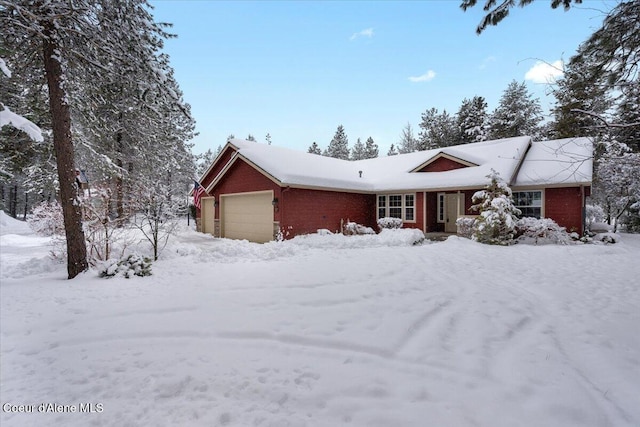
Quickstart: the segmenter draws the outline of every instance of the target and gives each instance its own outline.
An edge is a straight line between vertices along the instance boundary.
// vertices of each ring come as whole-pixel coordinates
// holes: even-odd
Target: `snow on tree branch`
[[[25,118],[13,112],[7,107],[0,102],[0,106],[2,109],[0,112],[0,128],[9,125],[26,133],[33,140],[37,142],[43,142],[44,138],[42,134],[42,130],[32,122]]]
[[[0,128],[9,125],[25,132],[33,140],[37,142],[43,142],[42,130],[32,122],[25,118],[13,112],[0,101]],[[12,74],[4,59],[0,58],[0,70],[6,77],[11,78]]]
[[[573,113],[578,113],[587,115],[600,121],[604,124],[600,126],[593,126],[599,128],[626,128],[631,127],[640,126],[640,122],[628,123],[611,123],[609,122],[599,114],[593,112],[575,108],[570,110]]]

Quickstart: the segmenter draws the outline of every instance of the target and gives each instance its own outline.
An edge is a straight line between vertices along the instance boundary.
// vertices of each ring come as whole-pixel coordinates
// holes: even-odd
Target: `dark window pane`
[[[390,207],[389,210],[389,216],[391,217],[398,218],[402,218],[402,209],[399,207]]]

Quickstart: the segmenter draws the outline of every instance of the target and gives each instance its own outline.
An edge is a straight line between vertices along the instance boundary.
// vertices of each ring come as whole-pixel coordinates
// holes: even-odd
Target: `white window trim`
[[[540,216],[541,218],[545,218],[545,189],[543,188],[518,188],[516,189],[512,189],[512,195],[518,192],[530,192],[537,191],[541,193],[541,207],[540,205],[541,212]],[[518,207],[516,206],[514,202],[514,206]],[[515,199],[514,197],[514,201],[515,203]]]
[[[404,218],[403,221],[410,223],[415,223],[416,221],[416,204],[417,198],[415,192],[414,194],[408,193],[406,193],[402,195],[402,201],[403,205],[402,208]],[[412,209],[413,211],[413,219],[411,220],[406,219],[407,209]],[[407,196],[412,196],[413,198],[413,203],[410,207],[406,202]]]
[[[401,196],[401,218],[404,223],[417,223],[417,197],[416,193],[391,193],[389,194],[376,194],[376,213],[377,219],[381,218],[379,214],[380,209],[385,209],[385,217],[389,217],[389,211],[390,207],[389,198],[391,196]],[[406,220],[406,208],[413,208],[413,220]],[[408,195],[413,196],[413,206],[406,206],[406,196]],[[379,206],[380,197],[385,197],[385,206],[383,207]]]
[[[437,209],[436,213],[437,219],[437,223],[445,223],[446,221],[446,210],[445,212],[446,204],[446,193],[444,192],[440,192],[438,193],[437,194]]]

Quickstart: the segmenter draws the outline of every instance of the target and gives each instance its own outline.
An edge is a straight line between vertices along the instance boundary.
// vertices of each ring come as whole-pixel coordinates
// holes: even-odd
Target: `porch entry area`
[[[464,211],[464,195],[460,193],[446,193],[444,199],[444,231],[447,233],[457,233],[457,228],[456,221],[459,216],[463,215]]]

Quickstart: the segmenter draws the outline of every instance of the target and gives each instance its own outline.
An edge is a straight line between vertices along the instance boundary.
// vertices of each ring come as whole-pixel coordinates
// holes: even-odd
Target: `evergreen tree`
[[[345,160],[349,160],[349,154],[348,139],[343,126],[339,125],[334,136],[324,154],[325,156],[337,158]]]
[[[507,87],[503,93],[498,106],[494,111],[490,119],[490,128],[489,139],[497,139],[529,135],[537,139],[539,132],[539,124],[542,119],[542,111],[539,100],[533,97],[528,91],[524,82],[519,84],[514,80]]]
[[[566,64],[563,77],[558,80],[553,92],[556,99],[556,104],[552,111],[554,118],[552,125],[553,138],[562,138],[582,136],[597,136],[602,135],[603,130],[600,122],[595,116],[603,117],[611,105],[611,100],[606,87],[599,82],[602,76],[600,72],[585,63],[586,58],[581,55],[576,55]],[[585,114],[577,111],[584,111],[590,114]]]
[[[476,33],[480,34],[490,25],[496,25],[509,15],[509,10],[517,3],[513,0],[504,0],[500,2],[496,2],[496,0],[485,0],[483,10],[488,13],[485,15],[476,29]],[[581,4],[583,0],[551,0],[551,7],[555,10],[558,6],[562,5],[565,11],[569,10],[572,3],[577,4]],[[460,7],[465,11],[478,3],[478,0],[462,0]],[[522,7],[523,7],[533,2],[533,0],[519,0],[517,4]]]
[[[217,155],[211,149],[207,149],[204,153],[194,156],[195,164],[195,171],[196,177],[200,178],[213,162],[213,161]],[[219,146],[220,150],[222,148]]]
[[[350,160],[361,160],[366,158],[366,149],[360,138],[357,138],[357,140],[353,148],[352,148]]]
[[[434,148],[436,147],[434,143],[432,138],[432,134],[431,130],[435,121],[435,119],[438,114],[438,110],[435,108],[430,108],[425,111],[421,116],[421,121],[419,124],[420,130],[418,138],[418,148],[422,151]]]
[[[12,72],[2,58],[0,58],[0,119],[0,209],[6,210],[9,215],[16,218],[21,214],[26,220],[26,215],[33,206],[55,194],[55,165],[52,161],[51,139],[47,132],[41,131],[50,127],[50,115],[41,107],[47,104],[42,90],[33,90],[35,87],[44,87],[43,76],[21,75],[19,71],[25,71],[24,67],[19,67],[17,72]],[[10,102],[11,109],[2,102]],[[35,86],[31,84],[34,80],[38,82]],[[14,113],[18,111],[28,117]]]
[[[481,142],[487,139],[488,119],[487,108],[487,104],[484,98],[480,96],[474,96],[471,100],[464,98],[457,114],[457,123],[459,134],[459,138],[460,142],[465,143]]]
[[[143,184],[160,178],[175,191],[184,192],[182,176],[193,173],[193,164],[188,141],[193,132],[193,122],[188,105],[184,103],[166,56],[161,53],[163,39],[171,36],[162,29],[166,26],[154,23],[145,0],[76,0],[72,2],[34,2],[23,0],[9,2],[0,0],[0,19],[2,46],[8,46],[12,61],[22,62],[20,76],[30,76],[26,82],[36,94],[45,85],[48,89],[49,112],[38,116],[52,128],[59,192],[65,220],[69,278],[73,277],[88,267],[82,224],[82,214],[76,186],[76,169],[86,169],[89,165],[93,179],[114,179],[117,195],[118,215],[123,214],[125,194],[133,194],[133,183]],[[45,84],[37,83],[37,75],[46,76]],[[41,62],[29,60],[25,58],[40,58]]]
[[[630,85],[636,84],[640,78],[640,33],[639,29],[640,15],[640,0],[620,1],[606,16],[600,29],[591,35],[587,41],[580,46],[578,54],[584,57],[584,61],[593,69],[593,73],[603,76],[602,82],[624,93]]]
[[[321,150],[315,141],[314,141],[310,147],[309,146],[308,153],[322,155],[322,151]]]
[[[418,150],[418,142],[414,135],[412,127],[409,121],[406,126],[403,128],[400,139],[398,143],[398,149],[399,153],[408,153],[413,152]]]
[[[622,96],[617,108],[616,116],[621,126],[615,128],[615,134],[616,140],[625,144],[636,153],[640,153],[640,80],[628,84]]]
[[[265,142],[266,140],[267,145],[271,145],[272,143],[271,137],[270,133],[267,133],[265,137]]]
[[[7,212],[14,217],[18,214],[17,206],[24,204],[27,210],[36,203],[47,199],[57,192],[57,172],[51,132],[37,132],[51,129],[51,119],[46,92],[41,89],[46,86],[45,76],[41,69],[26,65],[32,63],[24,56],[29,53],[5,38],[8,34],[0,31],[0,44],[11,57],[12,64],[2,62],[5,72],[0,72],[0,156],[0,183],[10,197],[7,203],[3,203],[3,208],[10,208]],[[5,124],[9,114],[17,114],[35,125],[33,129],[25,128],[27,132]],[[1,116],[8,115],[6,120]]]
[[[251,134],[248,134],[247,138],[246,139],[247,141],[251,141],[255,142],[256,141],[255,137]]]
[[[436,108],[432,108],[427,110],[422,114],[419,126],[422,129],[419,135],[417,150],[425,150],[459,144],[459,137],[458,126],[454,117],[451,117],[445,110],[440,114]]]
[[[474,224],[472,238],[482,243],[502,245],[508,245],[514,243],[516,223],[521,212],[514,206],[513,202],[512,191],[496,171],[492,169],[491,173],[486,177],[490,179],[490,182],[485,189],[477,192],[473,195],[472,200],[474,204],[471,208],[472,211],[479,211],[479,215]]]
[[[106,57],[109,73],[95,73],[91,70],[78,78],[95,83],[84,87],[73,116],[76,130],[80,131],[78,139],[87,150],[78,150],[80,165],[89,163],[94,171],[94,178],[98,178],[99,172],[115,186],[116,215],[120,219],[128,216],[132,209],[131,203],[137,197],[133,193],[134,184],[145,182],[150,186],[157,172],[166,178],[173,170],[182,170],[181,174],[174,174],[171,180],[175,185],[182,185],[179,178],[187,176],[193,165],[190,158],[190,146],[185,142],[193,136],[194,123],[190,113],[190,108],[182,99],[182,94],[174,77],[167,55],[161,53],[164,39],[174,37],[163,30],[168,26],[154,22],[145,2],[138,0],[121,1],[100,0],[100,13],[95,20],[102,23],[96,31],[110,31],[111,27],[118,28],[118,39],[110,53],[116,58],[126,58],[126,62]],[[94,152],[104,154],[102,162],[96,161]],[[148,152],[154,152],[155,156],[148,156]]]
[[[372,138],[373,137],[368,137],[368,138],[365,145],[365,158],[368,159],[373,158],[377,158],[379,154],[379,148]]]
[[[399,154],[396,148],[393,143],[392,143],[387,153],[387,156],[392,156],[397,155]]]
[[[437,147],[443,147],[455,145],[460,143],[456,119],[455,117],[449,115],[445,109],[441,114],[437,116],[431,130],[432,143]]]
[[[67,249],[67,269],[69,278],[73,278],[88,268],[87,254],[82,226],[82,214],[77,192],[74,152],[71,128],[71,115],[68,94],[69,65],[75,57],[85,59],[95,57],[95,52],[91,52],[91,47],[96,47],[96,41],[92,36],[91,20],[87,19],[89,11],[96,12],[95,6],[89,2],[79,2],[75,4],[59,2],[35,3],[24,0],[0,3],[0,24],[3,41],[8,39],[25,41],[23,49],[28,50],[31,57],[39,59],[34,65],[44,73],[49,96],[48,101],[50,111],[53,134],[53,144],[56,160],[61,203],[63,211]]]

